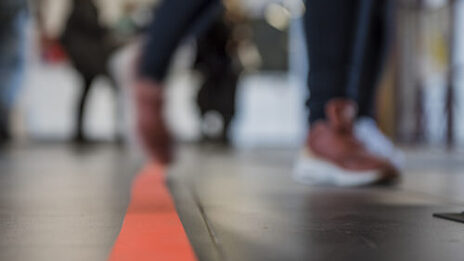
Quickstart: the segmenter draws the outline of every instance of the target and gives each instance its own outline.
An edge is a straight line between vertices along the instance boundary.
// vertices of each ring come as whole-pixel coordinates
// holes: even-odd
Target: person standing
[[[304,145],[304,152],[297,159],[294,171],[295,179],[301,182],[315,184],[327,184],[339,186],[360,186],[393,181],[398,177],[399,169],[397,153],[393,145],[379,130],[374,120],[375,88],[378,83],[387,51],[391,12],[391,0],[372,0],[307,0],[305,18],[307,44],[310,68],[308,74],[308,86],[310,94],[307,104],[310,112],[308,138]],[[156,13],[141,55],[138,81],[134,86],[138,112],[138,129],[146,149],[153,158],[163,163],[169,163],[172,159],[172,138],[163,118],[164,96],[163,81],[174,50],[178,45],[180,40],[199,25],[204,25],[208,21],[202,14],[221,3],[216,0],[170,0],[162,2]]]
[[[0,88],[0,145],[10,140],[11,136],[10,131],[10,114],[19,88],[23,79],[22,75],[24,65],[25,25],[27,18],[27,0],[2,0],[0,3]]]
[[[76,110],[76,124],[74,136],[74,141],[79,143],[88,141],[85,132],[85,114],[89,95],[95,79],[99,76],[104,76],[109,80],[116,97],[120,94],[115,80],[109,71],[109,61],[112,54],[119,46],[111,36],[109,29],[101,25],[99,18],[99,11],[93,0],[73,0],[71,13],[67,21],[61,38],[61,42],[73,66],[82,78],[83,83]]]

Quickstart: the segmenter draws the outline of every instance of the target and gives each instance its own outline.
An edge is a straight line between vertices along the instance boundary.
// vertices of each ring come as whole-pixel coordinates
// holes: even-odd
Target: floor
[[[111,145],[102,145],[86,147],[75,147],[67,145],[40,145],[21,146],[4,150],[0,154],[0,260],[48,260],[106,260],[119,231],[129,200],[130,182],[138,167],[130,159],[126,152]]]
[[[406,155],[406,171],[402,183],[395,187],[378,187],[358,189],[340,189],[325,187],[310,187],[293,183],[290,173],[295,150],[285,149],[230,150],[209,146],[190,146],[181,146],[178,157],[180,161],[168,170],[168,184],[186,232],[199,260],[463,260],[464,224],[433,218],[433,212],[464,211],[464,162],[462,153],[445,154],[440,150],[408,149]],[[107,143],[83,148],[57,144],[52,145],[38,144],[10,148],[0,152],[0,260],[106,260],[118,235],[128,205],[132,178],[140,170],[141,164],[122,148]]]
[[[359,189],[345,189],[312,187],[296,184],[292,181],[290,173],[294,152],[286,150],[278,151],[261,150],[236,152],[212,148],[203,149],[191,148],[183,151],[178,165],[171,170],[171,187],[187,232],[201,260],[463,260],[464,225],[434,218],[432,213],[446,211],[464,211],[464,190],[464,162],[462,154],[444,155],[440,152],[416,150],[407,153],[407,172],[401,185],[391,188],[380,187]],[[203,225],[203,232],[198,228]]]

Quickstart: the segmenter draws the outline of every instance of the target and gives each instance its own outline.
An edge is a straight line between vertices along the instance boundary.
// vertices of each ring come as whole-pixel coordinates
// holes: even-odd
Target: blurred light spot
[[[252,43],[249,41],[244,41],[239,45],[238,52],[239,59],[241,63],[246,71],[251,71],[258,70],[260,66],[261,68],[262,62],[262,58],[257,47]]]
[[[290,18],[290,13],[288,9],[283,6],[278,4],[273,3],[267,6],[265,13],[265,18],[267,22],[268,23],[275,28],[282,31],[286,29],[288,27]]]
[[[300,0],[287,0],[284,2],[284,6],[289,10],[292,20],[293,19],[301,18],[304,14],[306,11],[306,7],[304,1]]]
[[[205,114],[204,119],[203,131],[207,136],[212,137],[216,137],[220,135],[223,130],[224,126],[224,121],[222,117],[218,112],[214,111],[210,111]]]

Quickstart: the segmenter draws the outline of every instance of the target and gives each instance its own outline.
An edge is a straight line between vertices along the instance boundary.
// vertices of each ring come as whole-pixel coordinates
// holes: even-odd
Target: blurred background
[[[7,128],[14,143],[87,141],[135,143],[130,88],[133,81],[133,66],[144,31],[152,16],[152,10],[158,1],[148,0],[95,0],[93,7],[86,11],[73,8],[72,0],[34,0],[19,8],[15,19],[17,34],[3,36],[2,41],[12,40],[14,46],[25,46],[17,62],[25,64],[12,88],[2,88],[9,105],[2,113],[11,116]],[[462,148],[464,144],[464,63],[464,33],[459,29],[464,27],[464,0],[397,0],[396,7],[394,48],[389,58],[378,96],[378,116],[381,128],[399,144]],[[228,22],[227,38],[234,43],[234,51],[230,58],[234,66],[231,72],[237,83],[225,88],[236,88],[236,115],[230,120],[229,133],[231,142],[239,147],[297,147],[305,137],[307,113],[304,104],[307,94],[306,82],[307,66],[301,17],[305,12],[302,0],[231,0],[226,2]],[[168,116],[175,134],[181,141],[194,142],[205,136],[216,136],[224,127],[224,119],[215,111],[204,111],[197,97],[201,88],[206,88],[205,73],[209,60],[202,51],[212,38],[200,39],[185,39],[177,52],[168,81]],[[99,37],[83,36],[76,33],[81,25]],[[92,50],[93,55],[79,55],[79,49]],[[70,59],[82,59],[81,66],[74,66]],[[84,105],[79,102],[84,95],[88,99]],[[0,77],[6,77],[3,71]]]
[[[224,0],[225,12],[198,38],[185,38],[177,51],[167,78],[167,118],[176,138],[187,146],[177,154],[182,164],[170,168],[171,192],[180,199],[180,208],[193,209],[202,206],[201,217],[205,213],[223,237],[231,240],[233,247],[223,248],[233,253],[231,260],[248,260],[244,258],[233,258],[235,254],[260,252],[271,257],[262,260],[291,260],[272,255],[284,249],[281,253],[317,255],[326,252],[332,257],[346,253],[358,253],[350,248],[356,243],[363,252],[386,249],[387,256],[409,254],[411,249],[432,260],[445,249],[447,256],[462,256],[462,232],[455,227],[433,222],[432,214],[439,210],[428,206],[452,204],[462,210],[464,169],[464,0],[396,0],[392,44],[377,96],[377,115],[380,128],[405,151],[405,175],[399,189],[337,190],[300,186],[290,179],[290,171],[308,131],[306,102],[308,65],[303,24],[305,6],[302,0]],[[135,124],[133,91],[138,54],[148,26],[158,5],[159,0],[0,0],[0,235],[0,260],[106,260],[121,227],[129,203],[131,179],[141,168]],[[237,150],[222,150],[223,146],[196,146],[204,143],[233,145]],[[347,242],[350,251],[340,251],[341,242]],[[251,252],[237,251],[242,245]],[[192,224],[193,234],[200,230]],[[167,211],[160,203],[162,215]]]

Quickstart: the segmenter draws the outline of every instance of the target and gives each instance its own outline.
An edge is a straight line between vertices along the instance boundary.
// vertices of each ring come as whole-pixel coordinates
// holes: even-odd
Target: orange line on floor
[[[189,241],[176,211],[173,200],[165,184],[164,172],[162,167],[155,165],[148,165],[136,178],[132,186],[131,201],[124,220],[123,225],[109,258],[110,261],[142,261],[146,260],[175,261],[191,261],[196,260],[195,256]]]

